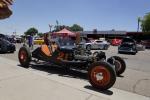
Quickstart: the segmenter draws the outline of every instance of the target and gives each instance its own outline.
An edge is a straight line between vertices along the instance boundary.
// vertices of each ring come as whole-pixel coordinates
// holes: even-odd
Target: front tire
[[[112,87],[114,84],[116,80],[116,75],[114,70],[112,66],[106,62],[95,62],[97,63],[93,63],[89,69],[88,74],[89,81],[91,85],[95,88],[97,88],[101,90],[106,90]]]
[[[28,48],[24,46],[25,47],[21,47],[18,54],[18,58],[20,63],[22,67],[29,68],[29,66],[31,59],[31,54]]]
[[[115,60],[114,65],[115,63],[115,66],[116,74],[119,75],[123,73],[125,71],[126,67],[126,63],[125,62],[121,57],[117,56],[113,56]]]

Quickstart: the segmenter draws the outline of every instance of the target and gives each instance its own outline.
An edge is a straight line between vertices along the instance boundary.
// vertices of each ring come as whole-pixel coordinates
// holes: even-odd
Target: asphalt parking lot
[[[140,51],[135,55],[119,54],[117,52],[117,47],[111,46],[108,50],[104,50],[104,53],[105,51],[107,57],[109,57],[115,55],[119,56],[125,59],[127,66],[127,68],[125,72],[122,76],[118,77],[117,76],[117,80],[114,86],[112,87],[119,89],[131,92],[145,96],[150,97],[150,66],[149,68],[150,60],[150,50]],[[58,76],[62,76],[78,77],[83,80],[86,79],[86,75],[83,73],[78,73],[70,72],[70,73],[66,75],[66,73],[60,73],[64,75],[62,75],[58,74],[59,73],[62,71],[57,68],[53,68],[53,71],[51,71],[52,69],[47,67],[39,66],[34,67],[36,66],[32,67],[31,66],[30,70],[37,72],[42,75],[46,75],[57,73],[58,75]],[[2,57],[16,61],[18,61],[18,51],[21,45],[19,44],[17,44],[16,47],[17,47],[17,51],[13,54],[10,53],[6,54],[0,54],[1,58]],[[95,50],[91,51],[94,52]]]

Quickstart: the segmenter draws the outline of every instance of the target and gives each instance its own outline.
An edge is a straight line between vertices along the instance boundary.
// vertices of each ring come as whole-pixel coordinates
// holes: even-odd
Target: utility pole
[[[56,20],[56,30],[57,32],[60,28],[59,26],[58,28],[59,24],[58,20]]]
[[[138,17],[138,23],[137,32],[139,32],[139,26],[141,19],[142,18]]]
[[[49,26],[50,30],[48,36],[49,34],[49,39],[51,39],[51,34],[52,30],[51,30],[53,26],[54,25],[49,24]]]
[[[53,32],[51,30],[53,26],[54,25],[50,25],[49,23],[50,32]]]

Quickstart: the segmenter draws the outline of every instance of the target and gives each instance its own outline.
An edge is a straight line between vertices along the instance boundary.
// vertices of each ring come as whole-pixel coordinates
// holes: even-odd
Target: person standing
[[[45,33],[44,36],[44,43],[47,45],[51,44],[50,43],[49,37],[47,33]]]
[[[33,36],[31,34],[28,38],[28,42],[29,48],[33,49]]]

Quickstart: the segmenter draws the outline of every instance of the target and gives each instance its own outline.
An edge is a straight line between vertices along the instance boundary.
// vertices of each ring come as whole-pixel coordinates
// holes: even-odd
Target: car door
[[[0,40],[0,52],[6,51],[5,50],[5,44],[2,38]]]
[[[2,44],[2,40],[0,38],[0,50],[1,52]]]
[[[103,41],[98,40],[97,43],[97,49],[103,49]]]
[[[97,42],[95,41],[93,41],[92,46],[93,49],[97,49],[98,47]]]

